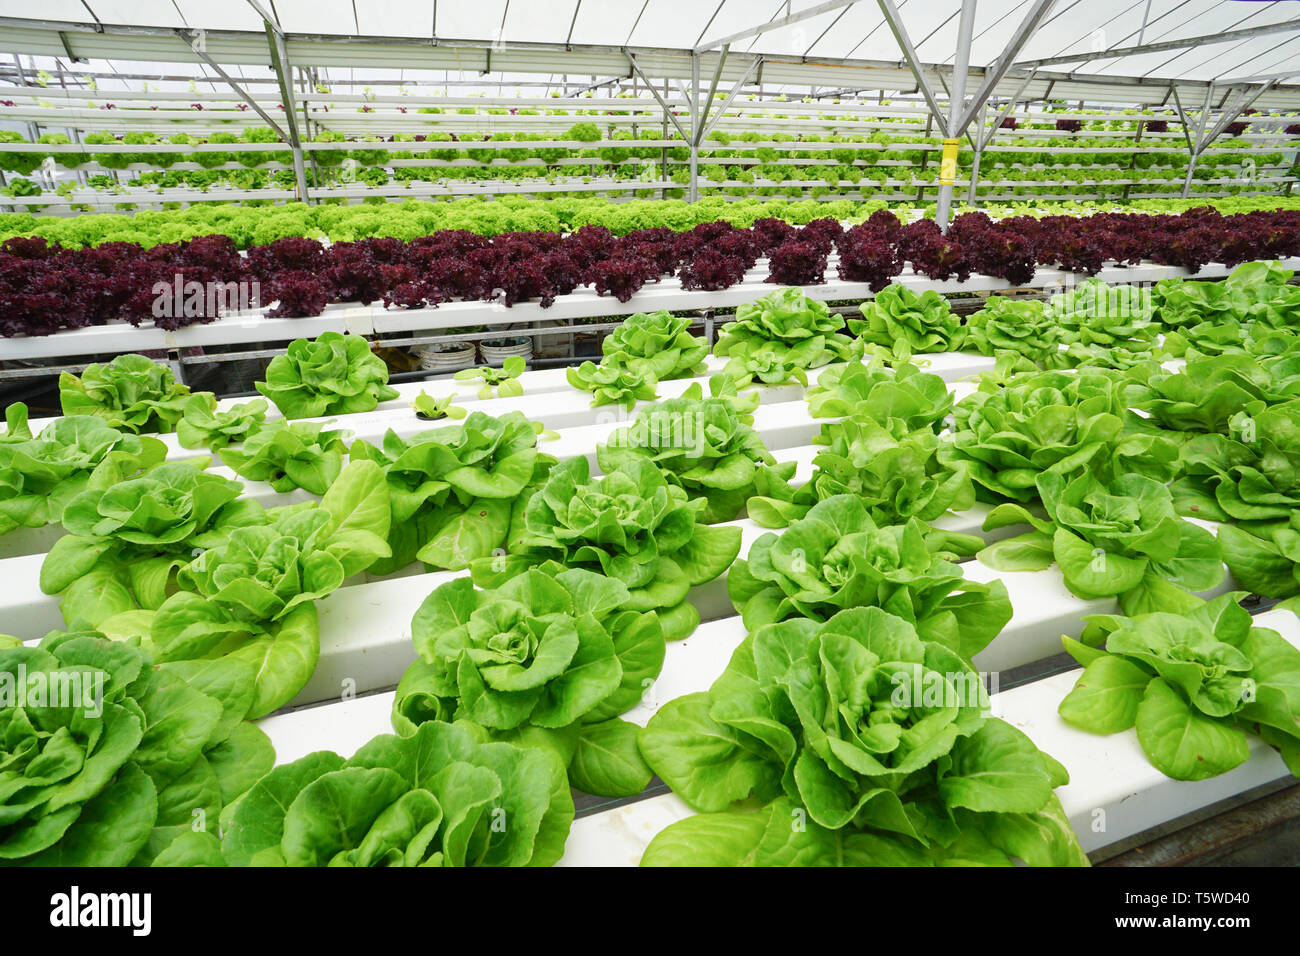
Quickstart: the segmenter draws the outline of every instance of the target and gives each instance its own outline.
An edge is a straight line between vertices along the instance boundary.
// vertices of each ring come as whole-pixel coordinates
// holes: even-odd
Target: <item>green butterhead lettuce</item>
[[[274,753],[264,733],[244,721],[251,699],[251,669],[234,663],[202,668],[173,665],[158,666],[132,641],[108,641],[95,632],[52,633],[38,646],[0,650],[0,684],[10,691],[0,699],[0,863],[45,866],[121,866],[150,862],[181,833],[191,831],[197,821],[214,827],[223,807],[233,802],[273,765]],[[27,682],[21,695],[16,692],[24,671]]]
[[[115,428],[136,433],[162,433],[174,431],[191,397],[189,387],[176,383],[170,367],[137,354],[118,355],[107,365],[90,364],[79,377],[69,372],[60,373],[59,386],[61,407],[64,415],[92,415],[102,418]],[[215,397],[210,393],[199,393],[200,400],[210,408],[215,407]]]
[[[923,372],[912,363],[901,363],[895,368],[888,367],[881,357],[877,356],[866,362],[857,361],[826,369],[806,392],[810,413],[813,418],[860,416],[884,422],[893,418],[904,422],[909,429],[932,428],[937,432],[953,408],[953,398],[947,383],[938,375]]]
[[[1061,328],[1062,341],[1068,344],[1119,346],[1130,348],[1149,346],[1155,339],[1160,327],[1154,320],[1154,306],[1151,290],[1136,286],[1113,286],[1098,278],[1088,278],[1064,292],[1052,296],[1045,311],[1046,318]]]
[[[1020,505],[1008,503],[995,507],[983,523],[986,530],[1029,523],[1034,530],[990,545],[977,555],[982,563],[1002,571],[1042,570],[1054,562],[1061,568],[1067,588],[1080,598],[1091,599],[1122,595],[1153,576],[1190,591],[1205,591],[1223,580],[1223,562],[1213,534],[1178,517],[1168,486],[1139,474],[1123,474],[1107,483],[1085,470],[1068,476],[1048,471],[1039,475],[1036,484],[1049,519],[1044,521]]]
[[[786,480],[793,475],[795,462],[779,465],[765,447],[758,433],[744,421],[732,400],[725,398],[679,398],[658,403],[640,411],[631,425],[614,431],[606,442],[597,446],[596,458],[603,472],[612,473],[633,460],[651,461],[669,481],[682,487],[691,498],[705,500],[700,520],[709,523],[734,520],[755,490],[755,481]]]
[[[1052,371],[1014,376],[1004,387],[987,379],[978,390],[958,403],[954,411],[956,424],[951,445],[942,446],[941,458],[967,462],[980,500],[1032,502],[1038,497],[1036,480],[1044,470],[1068,474],[1088,464],[1101,478],[1132,472],[1167,481],[1176,471],[1177,448],[1159,436],[1137,432],[1136,417],[1129,409],[1125,396],[1125,379],[1116,373],[1086,369],[1076,372]]]
[[[1061,339],[1062,327],[1045,313],[1044,303],[1039,300],[1018,299],[1006,296],[990,296],[982,309],[970,315],[967,321],[967,344],[983,355],[995,356],[1002,352],[1013,352],[1040,366],[1044,366],[1056,356]]]
[[[390,553],[386,541],[390,516],[387,486],[380,468],[370,461],[349,464],[319,503],[297,505],[269,513],[269,523],[231,530],[226,540],[202,552],[176,575],[179,589],[163,602],[151,619],[149,642],[157,659],[168,661],[240,661],[255,666],[255,698],[249,709],[252,716],[263,716],[290,701],[313,675],[319,654],[319,622],[314,602],[329,595],[351,577]]]
[[[468,719],[488,728],[497,738],[543,741],[561,755],[574,785],[590,793],[612,796],[640,793],[651,779],[635,747],[636,727],[617,718],[639,702],[646,688],[658,677],[664,655],[664,634],[655,612],[629,609],[630,591],[614,578],[582,569],[568,569],[551,562],[513,577],[497,588],[477,591],[469,579],[461,578],[436,588],[413,618],[412,631],[419,660],[407,670],[394,696],[393,723],[398,732],[409,733],[428,720]]]
[[[960,511],[974,506],[974,490],[964,462],[944,463],[938,457],[940,440],[929,427],[910,431],[904,421],[889,418],[883,426],[873,417],[857,413],[839,422],[824,424],[818,442],[827,446],[813,459],[814,473],[809,481],[798,488],[768,483],[769,495],[751,497],[747,504],[748,516],[764,527],[781,528],[804,516],[814,504],[837,495],[850,494],[862,501],[873,521],[880,525],[902,524],[914,517],[929,522],[950,511]]]
[[[890,284],[873,298],[860,304],[863,320],[849,319],[848,328],[864,342],[883,346],[892,350],[896,357],[906,359],[915,353],[943,352],[960,350],[965,342],[967,330],[962,324],[960,316],[953,314],[946,298],[933,290],[918,293],[900,284]]]
[[[690,335],[691,318],[675,316],[663,309],[653,313],[636,313],[629,316],[601,342],[605,363],[632,365],[638,361],[647,363],[657,381],[691,377],[703,373],[703,362],[708,353],[708,343],[703,337]]]
[[[358,440],[351,449],[352,460],[370,460],[380,466],[387,481],[392,509],[389,537],[392,556],[376,565],[376,573],[387,573],[419,560],[436,568],[463,569],[474,559],[491,555],[505,546],[515,511],[515,503],[543,481],[556,460],[537,449],[540,426],[514,411],[496,418],[476,410],[461,421],[404,438],[389,429],[379,447]]]
[[[705,525],[699,521],[704,499],[691,499],[681,486],[669,482],[653,463],[640,459],[629,461],[611,474],[592,479],[586,457],[575,457],[555,466],[545,484],[527,500],[519,533],[512,531],[506,554],[472,561],[470,567],[476,585],[494,588],[525,569],[552,559],[566,566],[597,571],[621,582],[631,593],[626,606],[633,610],[657,610],[666,636],[674,640],[689,635],[698,622],[698,615],[685,599],[690,588],[712,580],[724,572],[740,551],[740,528]]]
[[[11,429],[0,445],[0,534],[18,527],[39,527],[61,521],[66,505],[85,489],[103,489],[158,465],[165,457],[167,447],[157,439],[113,428],[100,417],[88,415],[59,417],[43,429],[38,437],[22,437],[23,431]]]
[[[218,411],[200,395],[191,397],[184,406],[183,415],[176,428],[178,439],[183,448],[206,448],[218,450],[234,442],[242,442],[263,426],[268,408],[267,400],[259,399],[235,405],[228,409]]]
[[[236,527],[265,523],[266,514],[257,502],[239,498],[242,484],[201,470],[202,461],[161,464],[142,475],[104,488],[88,488],[67,503],[62,520],[68,534],[57,540],[42,564],[39,583],[46,594],[63,594],[60,607],[70,627],[96,627],[104,620],[125,610],[159,608],[171,588],[176,570],[190,562],[196,550],[221,544]]]
[[[275,768],[255,785],[224,819],[220,853],[230,865],[281,866],[549,866],[559,860],[575,812],[562,765],[549,750],[489,741],[483,729],[468,723],[428,722],[407,738],[389,735],[374,738],[348,760],[325,750]]]
[[[1175,613],[1153,612],[1130,617],[1108,616],[1093,618],[1080,643],[1065,638],[1066,650],[1085,667],[1075,687],[1060,705],[1060,714],[1068,723],[1098,734],[1112,734],[1135,728],[1138,742],[1153,765],[1163,773],[1178,780],[1201,780],[1222,774],[1245,762],[1250,756],[1247,733],[1255,733],[1280,752],[1292,774],[1300,773],[1300,652],[1272,630],[1252,626],[1250,614],[1237,603],[1244,593],[1229,593],[1205,603],[1187,595]]]
[[[711,690],[671,700],[653,717],[641,735],[640,747],[652,769],[699,814],[667,827],[648,846],[641,865],[1011,865],[1017,858],[1033,865],[1087,865],[1087,861],[1052,790],[1068,781],[1064,768],[1012,726],[988,715],[988,700],[978,675],[949,648],[922,639],[908,622],[875,607],[842,610],[824,622],[797,619],[764,626],[745,640]]]
[[[844,322],[821,302],[810,298],[797,288],[784,288],[737,307],[733,321],[723,325],[713,351],[716,356],[738,358],[761,353],[772,353],[765,360],[812,369],[834,362],[845,361],[857,352],[857,346],[851,338],[843,333]]]
[[[876,526],[862,500],[853,495],[839,495],[819,502],[780,534],[764,534],[751,546],[747,559],[734,562],[726,580],[732,603],[750,631],[796,616],[823,622],[844,608],[881,607],[910,622],[925,639],[940,643],[968,659],[988,644],[1011,618],[1011,607],[1002,582],[984,584],[965,580],[960,566],[940,556],[947,538],[915,518],[902,525]]]
[[[388,385],[388,370],[382,359],[372,352],[369,341],[358,335],[324,332],[314,340],[299,339],[289,344],[285,353],[272,359],[266,370],[266,381],[255,383],[258,390],[272,402],[288,418],[303,418],[371,411],[380,403],[398,397],[399,392]]]
[[[570,385],[581,390],[592,392],[593,396],[592,405],[596,407],[608,404],[617,404],[629,409],[633,408],[637,401],[651,401],[656,398],[658,380],[649,365],[626,364],[620,354],[616,353],[599,365],[586,360],[578,366],[569,366],[566,370],[566,377]]]
[[[317,495],[323,495],[338,476],[343,466],[343,458],[348,450],[346,439],[353,433],[345,430],[325,430],[324,423],[276,421],[258,428],[241,443],[219,449],[218,454],[225,465],[247,480],[268,482],[275,491],[285,492],[300,488]]]

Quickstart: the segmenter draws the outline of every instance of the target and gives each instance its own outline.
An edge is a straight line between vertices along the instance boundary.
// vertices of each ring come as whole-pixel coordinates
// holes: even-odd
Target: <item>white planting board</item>
[[[387,310],[379,303],[367,305],[330,304],[319,317],[267,319],[261,311],[229,314],[209,323],[167,332],[147,324],[136,328],[125,322],[59,332],[49,336],[15,337],[0,341],[0,360],[23,360],[255,342],[283,342],[331,331],[369,335],[388,332],[438,331],[467,326],[503,326],[515,323],[626,315],[641,311],[733,308],[773,291],[777,287],[764,281],[768,270],[762,259],[740,284],[715,292],[683,290],[676,276],[647,284],[624,304],[584,286],[561,298],[548,310],[533,302],[521,302],[507,309],[501,302],[450,302],[433,309]],[[1001,279],[974,273],[966,282],[935,281],[908,268],[893,281],[918,291],[930,289],[943,293],[1063,286],[1080,278],[1060,269],[1039,268],[1030,281],[1014,285]],[[802,287],[806,295],[824,302],[872,298],[868,283],[838,281],[834,256],[830,259],[825,283]],[[1183,268],[1146,263],[1131,267],[1104,268],[1097,276],[1108,283],[1148,282],[1192,275]],[[1211,262],[1194,275],[1198,278],[1221,278],[1232,270]],[[1300,266],[1300,258],[1282,260],[1287,269]]]
[[[1075,669],[992,695],[992,712],[1025,732],[1039,748],[1063,762],[1070,774],[1070,783],[1056,791],[1084,850],[1091,852],[1289,775],[1280,757],[1257,738],[1250,736],[1251,759],[1232,771],[1202,782],[1173,781],[1152,766],[1144,754],[1133,729],[1112,735],[1096,735],[1068,725],[1056,712],[1061,700],[1071,691],[1081,671]],[[635,866],[652,838],[665,827],[694,813],[680,798],[670,792],[581,818],[574,822],[560,866]],[[1254,625],[1274,629],[1295,646],[1300,647],[1300,622],[1293,613],[1277,610],[1256,616]]]

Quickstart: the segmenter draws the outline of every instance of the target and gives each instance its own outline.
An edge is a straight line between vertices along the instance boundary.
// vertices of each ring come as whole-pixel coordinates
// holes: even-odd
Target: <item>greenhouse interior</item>
[[[1300,65],[1300,3],[1227,0],[65,0],[0,3],[0,865],[56,867],[493,866],[1247,867],[1300,865]]]

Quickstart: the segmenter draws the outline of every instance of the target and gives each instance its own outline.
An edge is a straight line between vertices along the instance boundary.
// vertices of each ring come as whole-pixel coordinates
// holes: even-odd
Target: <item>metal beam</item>
[[[491,48],[493,41],[488,39],[418,37],[385,35],[352,36],[348,35],[295,32],[286,34],[287,42],[316,45],[341,51],[354,46],[386,46],[398,51],[419,52],[431,49],[477,51]],[[6,29],[131,37],[173,37],[175,28],[0,16],[0,34]],[[689,50],[681,48],[601,44],[571,44],[568,50],[563,42],[512,41],[509,48],[515,52],[625,55],[628,50],[638,55],[661,55],[670,58],[679,71],[686,62]],[[845,68],[896,70],[909,65],[902,61],[847,57],[841,58],[809,59],[798,54],[764,54],[764,66],[821,66],[838,73]],[[1133,87],[1141,89],[1167,85],[1171,78],[1157,76],[1103,75],[1040,71],[1039,78],[1051,82],[1095,83],[1107,87]],[[237,44],[263,40],[263,31],[205,29],[209,43]],[[146,56],[137,50],[123,49],[118,58],[156,61],[161,51],[151,46]],[[1211,81],[1181,78],[1176,80],[1185,88],[1202,89]],[[560,67],[549,61],[544,66],[520,72],[553,73]],[[1300,87],[1287,87],[1287,93],[1300,92]],[[680,74],[664,69],[663,76],[675,76]],[[188,62],[190,57],[176,57],[174,62]],[[923,64],[925,70],[938,69],[934,64]],[[878,89],[880,84],[873,82],[864,88]],[[311,57],[304,57],[306,63],[317,62]]]
[[[958,139],[970,121],[970,115],[965,112],[965,92],[967,84],[970,59],[970,52],[976,16],[976,0],[961,0],[960,16],[954,60],[952,85],[948,88],[949,106],[946,128],[947,139]],[[941,230],[947,230],[954,191],[954,183],[943,179],[941,160],[941,174],[936,206],[936,222]],[[950,145],[945,145],[945,152],[949,150]],[[952,166],[956,166],[955,157]]]
[[[972,98],[961,120],[958,130],[950,135],[959,135],[971,121],[997,85],[1005,76],[1025,44],[1033,35],[1055,5],[1056,0],[1034,0],[1034,4],[1009,40],[1003,52],[993,64],[986,69],[982,83]],[[956,95],[964,96],[964,86]]]
[[[1194,151],[1195,147],[1191,137],[1190,124],[1188,120],[1186,112],[1181,104],[1181,100],[1176,87],[1170,87],[1175,103],[1175,107],[1179,115],[1180,121],[1180,125],[1186,141],[1189,154]]]
[[[725,115],[727,110],[734,99],[745,85],[749,82],[762,63],[762,58],[758,57],[752,61],[748,69],[727,94],[717,112],[709,120],[707,110],[704,117],[707,121],[701,135],[701,141],[711,132]]]
[[[1149,43],[1100,51],[1091,51],[1020,62],[1017,66],[1041,67],[1067,63],[1079,63],[1093,60],[1119,58],[1128,56],[1176,50],[1240,40],[1282,32],[1300,30],[1300,18],[1212,35]]]
[[[1201,150],[1200,145],[1208,119],[1214,88],[1214,83],[1207,87],[1201,113],[1198,119],[1198,125],[1194,143],[1189,160],[1189,165],[1181,194],[1181,198],[1187,198],[1190,192],[1190,188]]]
[[[685,143],[690,144],[691,138],[683,126],[671,109],[663,96],[644,73],[631,52],[627,52],[626,56],[634,72],[645,84],[661,107],[665,116],[675,127]]]
[[[918,89],[923,95],[936,121],[942,121],[942,113],[932,89],[924,74],[921,63],[893,0],[877,0],[880,9],[904,56],[906,64],[910,69],[917,83]]]
[[[1228,108],[1199,147],[1201,152],[1220,135],[1235,120],[1261,96],[1276,84],[1276,80],[1270,80],[1261,85],[1259,89],[1250,94],[1248,88],[1243,88],[1237,100],[1232,107]]]
[[[213,59],[205,51],[195,44],[195,39],[187,30],[177,28],[176,34],[191,46],[197,56],[230,86],[241,99],[245,102],[286,142],[290,142],[288,135],[275,119],[271,117],[251,95]]]
[[[1031,71],[1024,79],[1016,91],[998,114],[992,127],[981,136],[979,147],[980,152],[987,147],[1000,127],[1003,120],[1007,118],[1024,92],[1037,74]]]
[[[268,20],[266,26],[266,34],[271,56],[272,66],[277,75],[279,88],[293,155],[293,161],[298,197],[302,202],[311,202],[306,180],[303,150],[297,127],[296,108],[291,79],[291,68],[287,55],[284,36],[276,30]]]
[[[690,145],[688,201],[693,202],[698,201],[698,147],[695,138],[701,125],[700,120],[699,87],[700,61],[699,55],[692,55],[692,63],[690,96],[691,136],[688,141]]]
[[[1216,83],[1229,85],[1250,84],[1272,80],[1278,83],[1294,76],[1300,76],[1300,69],[1262,74],[1245,77],[1236,77],[1216,79]]]
[[[270,25],[274,32],[283,37],[284,33],[277,19],[273,14],[263,7],[259,0],[246,0],[249,4],[265,23]]]
[[[701,43],[692,49],[692,53],[697,55],[715,48],[753,37],[849,6],[860,0],[829,0],[816,6],[761,25],[749,28],[730,35]]]
[[[695,137],[694,144],[698,147],[702,139],[703,134],[704,120],[708,116],[715,98],[720,77],[730,49],[730,44],[724,44],[719,54],[705,104],[694,128]]]

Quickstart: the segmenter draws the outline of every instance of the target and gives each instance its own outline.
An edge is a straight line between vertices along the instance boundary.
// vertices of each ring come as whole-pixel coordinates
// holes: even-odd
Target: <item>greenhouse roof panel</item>
[[[479,40],[490,40],[499,37],[503,19],[506,11],[507,0],[439,0],[436,13],[436,35],[441,38]],[[434,24],[432,7],[429,8],[430,24]]]
[[[642,0],[638,3],[598,2],[583,0],[573,28],[572,42],[576,44],[594,44],[613,43],[617,45],[627,43],[648,0]]]
[[[761,75],[766,85],[855,87],[907,67],[877,2],[862,0],[488,0],[265,0],[288,35],[290,58],[296,65],[337,68],[446,70],[497,73],[627,75],[623,48],[634,48],[648,75],[689,77],[691,48],[710,47],[700,64],[702,77],[710,78],[717,46],[731,38],[731,54],[722,78],[734,83],[757,53],[766,57]],[[1071,84],[1096,83],[1098,92],[1133,86],[1133,80],[1202,82],[1286,70],[1300,51],[1300,2],[1289,0],[1057,0],[1036,34],[1027,41],[999,92],[1015,91],[1028,67]],[[265,65],[268,56],[260,18],[246,1],[217,4],[195,0],[49,0],[34,17],[30,3],[0,0],[0,51],[57,57],[111,58],[119,62],[196,62],[195,54],[171,32],[179,27],[210,30],[207,52],[223,64]],[[893,0],[923,63],[942,69],[953,63],[961,5],[955,0]],[[970,66],[974,78],[1000,57],[1035,0],[978,0]]]
[[[632,46],[683,49],[689,49],[709,27],[709,21],[718,10],[718,0],[649,0],[627,43]],[[745,6],[749,6],[751,16],[763,20],[776,5],[770,0],[750,0]],[[618,4],[639,5],[628,0],[617,0]],[[737,0],[728,0],[722,7],[732,6]]]

